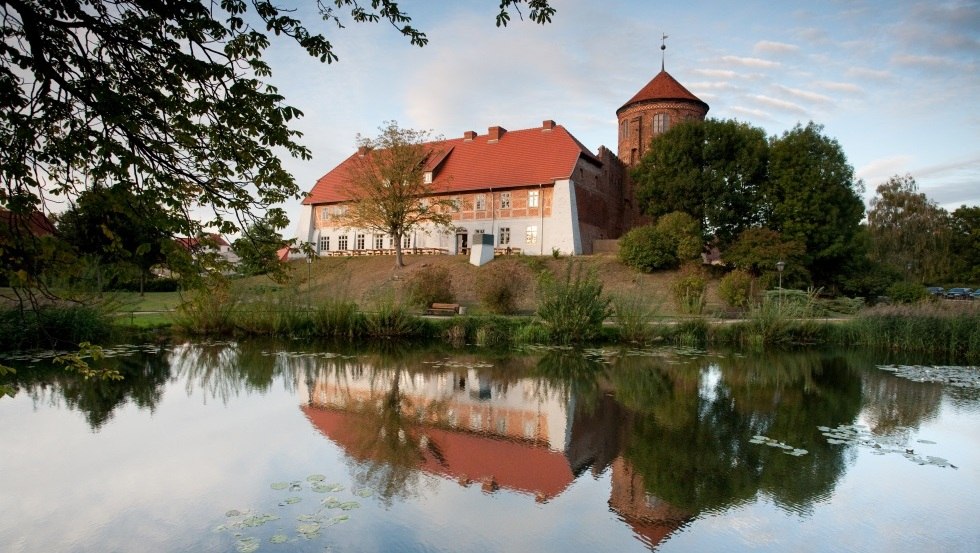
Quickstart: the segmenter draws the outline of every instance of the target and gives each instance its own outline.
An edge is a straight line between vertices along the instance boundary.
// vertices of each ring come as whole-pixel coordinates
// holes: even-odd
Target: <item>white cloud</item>
[[[873,192],[874,188],[896,174],[903,175],[909,172],[908,168],[912,160],[911,155],[898,155],[874,160],[855,170],[855,177],[862,179],[867,183],[869,190]]]
[[[784,93],[803,100],[815,103],[825,104],[833,102],[831,98],[825,95],[805,90],[778,85],[774,85],[776,89]]]
[[[771,41],[758,41],[753,48],[753,52],[760,54],[768,54],[779,55],[794,54],[799,52],[800,48],[796,45]]]
[[[691,72],[696,74],[711,78],[733,79],[739,76],[737,72],[732,70],[712,69],[696,69]]]
[[[774,109],[794,113],[803,115],[807,114],[807,110],[800,105],[787,101],[762,95],[753,95],[749,97],[763,105]]]
[[[746,116],[750,120],[761,120],[772,121],[774,120],[770,113],[759,109],[745,107],[743,106],[733,106],[728,110],[738,115]]]
[[[782,64],[772,61],[759,58],[734,56],[730,55],[726,55],[721,58],[722,62],[740,66],[764,69],[769,69],[778,67]]]
[[[927,68],[928,69],[944,69],[953,67],[955,65],[953,61],[949,59],[937,56],[925,55],[900,54],[892,57],[891,61],[896,64],[904,66]]]
[[[845,71],[845,75],[856,78],[878,81],[886,81],[893,78],[893,74],[886,70],[882,70],[863,67],[851,67]]]
[[[854,94],[860,94],[864,92],[863,88],[855,84],[846,82],[826,81],[817,81],[813,83],[817,87],[836,92]]]

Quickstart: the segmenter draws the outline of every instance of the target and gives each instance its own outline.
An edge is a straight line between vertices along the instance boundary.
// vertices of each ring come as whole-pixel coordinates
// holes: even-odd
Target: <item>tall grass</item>
[[[934,302],[927,301],[909,305],[881,305],[868,309],[837,329],[833,337],[836,343],[856,343],[874,348],[906,352],[916,352],[948,355],[971,362],[980,362],[980,306],[973,302]]]
[[[711,331],[709,338],[710,342],[736,345],[753,349],[761,349],[766,347],[807,344],[812,344],[820,341],[826,325],[819,324],[812,319],[816,308],[818,291],[813,289],[807,292],[782,290],[771,294],[766,294],[761,303],[751,308],[747,314],[745,321],[718,326]]]
[[[552,341],[563,344],[592,341],[600,335],[604,319],[610,315],[610,300],[602,295],[603,286],[601,281],[594,272],[584,270],[581,265],[569,262],[562,277],[557,278],[549,273],[542,273],[539,278],[538,291],[538,315],[549,332]]]
[[[619,340],[627,342],[645,343],[652,338],[652,330],[650,326],[650,320],[657,310],[644,303],[642,299],[634,295],[620,295],[612,297],[612,311],[619,334]]]
[[[106,338],[110,335],[112,327],[111,313],[105,308],[95,305],[59,305],[43,306],[36,309],[0,308],[0,350],[12,350],[74,346],[82,342],[97,342]]]

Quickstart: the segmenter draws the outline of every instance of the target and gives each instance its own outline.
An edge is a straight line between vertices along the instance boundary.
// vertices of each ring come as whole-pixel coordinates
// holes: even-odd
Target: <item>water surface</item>
[[[510,353],[399,348],[365,350],[297,344],[256,342],[158,345],[116,348],[108,361],[126,376],[122,382],[84,381],[37,358],[2,360],[18,368],[16,397],[0,399],[0,539],[5,551],[534,551],[976,551],[980,546],[980,396],[975,367],[964,372],[925,360],[891,359],[865,352],[809,352],[757,355],[666,349],[574,350],[535,348]]]

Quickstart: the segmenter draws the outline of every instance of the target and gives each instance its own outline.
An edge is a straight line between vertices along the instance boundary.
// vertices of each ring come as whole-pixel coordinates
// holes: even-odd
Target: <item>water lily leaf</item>
[[[241,539],[237,541],[236,550],[240,553],[253,553],[258,550],[260,544],[257,538],[251,537],[246,537]]]
[[[353,493],[362,498],[366,498],[370,497],[374,494],[374,490],[370,488],[360,488]]]
[[[294,492],[302,491],[302,486],[300,482],[299,481],[295,481],[290,483],[289,487],[289,491]]]
[[[306,480],[309,482],[321,482],[325,480],[327,478],[323,475],[319,474],[315,474],[308,476]]]
[[[346,511],[361,507],[359,503],[355,501],[350,501],[339,504],[339,508]]]
[[[316,522],[310,522],[308,523],[301,524],[297,526],[297,531],[305,537],[310,538],[315,537],[319,532],[321,528],[320,524]]]
[[[271,536],[269,542],[275,544],[280,544],[288,542],[288,536],[281,534],[276,534]]]
[[[274,490],[282,490],[287,489],[290,485],[289,483],[285,482],[276,482],[271,484],[271,488]]]
[[[236,509],[232,509],[228,511],[225,514],[226,517],[234,517],[239,516],[243,514],[242,512]]]
[[[343,514],[334,517],[328,520],[328,524],[338,524],[343,523],[349,520],[349,515]]]
[[[298,503],[303,500],[302,499],[301,497],[292,496],[287,498],[278,504],[281,506],[294,504]]]

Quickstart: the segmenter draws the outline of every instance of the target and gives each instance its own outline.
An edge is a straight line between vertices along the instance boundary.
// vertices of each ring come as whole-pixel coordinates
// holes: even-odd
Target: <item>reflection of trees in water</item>
[[[262,348],[253,345],[233,343],[201,344],[186,343],[174,346],[171,356],[174,377],[184,380],[187,393],[192,394],[196,388],[202,391],[202,396],[205,400],[209,397],[221,400],[225,404],[232,398],[243,392],[255,391],[264,392],[268,390],[277,376],[289,376],[293,372],[291,368],[277,362],[277,357],[264,354]]]
[[[827,444],[815,426],[855,420],[861,405],[860,382],[841,358],[807,354],[784,354],[779,356],[752,358],[718,358],[700,369],[701,386],[692,383],[692,366],[675,365],[652,359],[647,372],[635,368],[616,366],[611,379],[617,382],[617,396],[627,387],[625,402],[635,412],[630,421],[624,456],[642,476],[650,494],[693,513],[725,507],[754,498],[761,490],[772,496],[775,501],[799,511],[830,492],[844,469],[843,449]],[[796,457],[784,454],[782,450],[747,443],[757,433],[810,451],[807,455]],[[651,394],[642,398],[641,390]]]
[[[926,383],[914,382],[870,365],[868,369],[862,372],[861,379],[863,384],[865,405],[864,416],[872,432],[881,435],[907,434],[910,430],[917,429],[923,422],[933,419],[938,416],[943,396],[944,386],[937,383]]]
[[[537,362],[531,374],[535,379],[535,393],[540,397],[544,398],[555,392],[560,393],[559,397],[566,403],[574,396],[579,408],[588,412],[594,408],[600,395],[600,383],[604,378],[606,369],[603,364],[594,358],[588,357],[577,349],[555,348],[547,351]]]
[[[170,369],[166,354],[162,350],[158,352],[143,352],[123,357],[110,357],[99,361],[99,366],[118,370],[124,379],[118,381],[95,379],[85,379],[58,366],[45,368],[35,367],[30,370],[19,371],[17,385],[24,388],[36,403],[45,401],[53,405],[57,404],[59,395],[68,407],[82,412],[92,430],[98,430],[110,420],[118,407],[131,403],[139,408],[153,411],[162,397],[164,387],[170,374]]]

